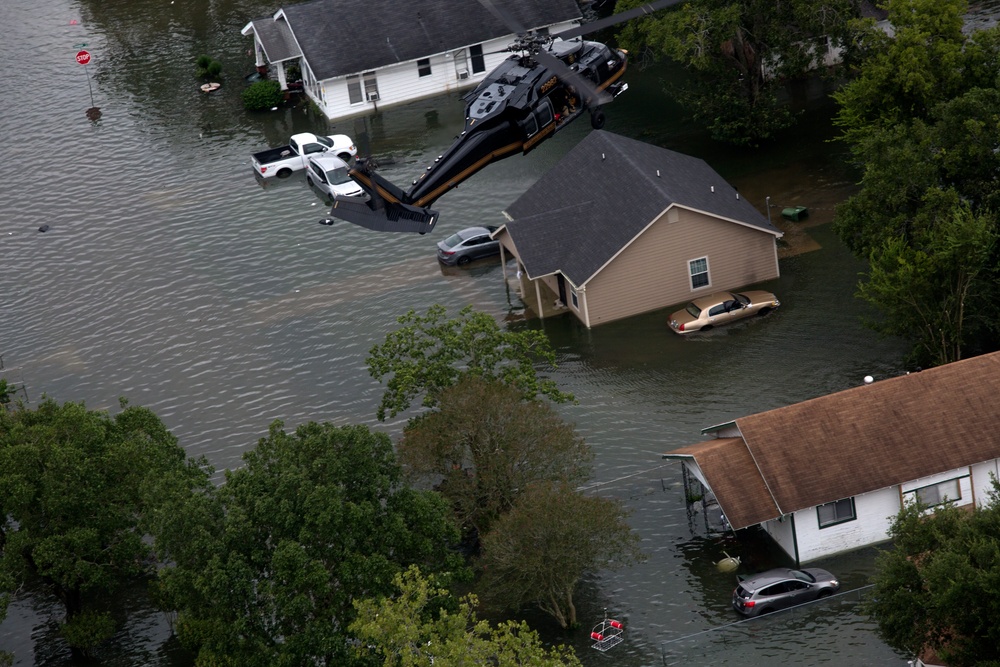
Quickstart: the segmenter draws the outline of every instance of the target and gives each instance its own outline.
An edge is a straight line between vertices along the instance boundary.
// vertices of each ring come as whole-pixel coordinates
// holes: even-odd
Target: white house
[[[714,439],[671,451],[664,456],[681,460],[687,471],[714,496],[733,530],[760,525],[788,555],[799,564],[887,540],[889,524],[904,502],[915,498],[932,507],[949,499],[957,505],[980,505],[990,500],[991,476],[1000,476],[1000,353],[993,353],[906,375],[890,378],[705,429]]]
[[[300,65],[304,91],[331,120],[472,86],[511,54],[505,51],[516,35],[477,0],[314,0],[278,9],[272,16],[253,20],[243,28],[242,35],[253,35],[257,69],[273,66],[283,89],[287,88],[286,68],[294,64]],[[556,33],[577,25],[583,17],[575,0],[503,0],[503,11],[531,31]]]

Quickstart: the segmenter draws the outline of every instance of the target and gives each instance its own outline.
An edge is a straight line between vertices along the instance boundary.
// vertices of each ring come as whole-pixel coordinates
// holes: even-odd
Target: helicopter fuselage
[[[349,173],[371,196],[366,213],[353,203],[335,204],[331,214],[371,228],[392,231],[430,231],[438,215],[428,209],[434,201],[489,164],[518,153],[526,154],[588,110],[594,127],[603,125],[603,115],[592,99],[593,91],[606,91],[612,98],[626,88],[621,79],[627,64],[626,52],[612,49],[599,42],[578,41],[556,42],[548,47],[548,53],[557,58],[594,90],[578,91],[569,76],[536,61],[531,54],[512,55],[491,72],[477,87],[463,97],[466,104],[465,126],[453,144],[419,175],[405,192],[368,168],[364,160]],[[405,208],[408,223],[382,226],[374,218],[381,214],[390,216]],[[423,226],[413,224],[421,209],[428,212]]]

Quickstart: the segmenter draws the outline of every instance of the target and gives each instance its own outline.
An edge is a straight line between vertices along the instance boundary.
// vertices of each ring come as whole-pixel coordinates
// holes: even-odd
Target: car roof
[[[696,298],[691,302],[702,309],[704,309],[711,306],[733,298],[733,293],[726,291],[721,291],[711,294]]]
[[[344,168],[348,167],[347,163],[334,155],[324,153],[319,155],[311,155],[309,159],[325,170],[334,169],[344,167]]]
[[[748,577],[740,582],[744,587],[750,590],[756,590],[774,583],[791,579],[799,579],[792,574],[792,569],[788,568],[776,568]]]
[[[485,227],[479,226],[464,228],[458,232],[459,235],[464,241],[472,237],[487,234],[485,235],[491,234],[491,230]]]

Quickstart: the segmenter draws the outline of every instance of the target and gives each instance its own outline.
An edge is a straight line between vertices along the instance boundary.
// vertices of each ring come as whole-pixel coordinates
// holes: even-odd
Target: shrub
[[[279,104],[282,99],[282,95],[279,82],[272,80],[262,80],[252,84],[243,91],[242,98],[245,109],[249,111],[259,111],[269,109]]]
[[[220,62],[204,54],[197,58],[196,63],[196,75],[201,79],[215,77],[221,72],[222,66]]]

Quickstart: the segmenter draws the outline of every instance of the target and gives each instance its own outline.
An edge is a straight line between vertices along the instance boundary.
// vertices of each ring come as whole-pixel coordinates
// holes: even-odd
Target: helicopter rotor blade
[[[656,0],[656,1],[595,21],[577,26],[552,35],[553,38],[559,38],[565,40],[584,35],[606,28],[631,19],[651,14],[659,10],[679,3],[682,0]],[[480,2],[487,2],[490,0],[480,0]]]
[[[515,33],[520,35],[528,32],[528,30],[508,12],[494,4],[491,0],[479,0],[480,4],[494,15],[494,16]]]
[[[534,57],[539,63],[544,65],[554,72],[556,76],[563,80],[567,84],[575,87],[581,97],[581,101],[584,107],[591,108],[610,102],[613,98],[607,91],[598,89],[593,82],[571,69],[562,61],[544,50],[540,50]]]

